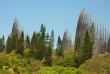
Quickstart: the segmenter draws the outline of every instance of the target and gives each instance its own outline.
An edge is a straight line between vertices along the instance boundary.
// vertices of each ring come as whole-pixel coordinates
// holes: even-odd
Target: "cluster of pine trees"
[[[77,68],[82,64],[86,61],[84,60],[87,60],[91,58],[92,58],[94,48],[95,38],[95,32],[94,23],[92,23],[92,24],[89,31],[88,30],[86,31],[83,45],[81,45],[80,36],[78,36],[75,49],[75,54],[76,58],[75,61],[77,65]]]
[[[45,61],[44,64],[50,66],[52,65],[52,50],[54,46],[54,40],[55,42],[54,35],[54,31],[52,30],[50,37],[48,32],[46,35],[46,29],[44,25],[42,23],[41,25],[40,32],[33,32],[33,34],[31,38],[31,40],[28,34],[25,39],[24,37],[24,33],[22,30],[21,35],[19,38],[17,33],[12,36],[12,38],[9,34],[6,44],[6,52],[7,54],[14,50],[16,53],[17,54],[22,54],[20,55],[25,56],[24,52],[25,54],[26,52],[26,56],[27,58],[32,57],[36,58],[38,60],[42,60],[44,57]],[[60,36],[58,38],[57,44],[56,55],[63,57],[62,42]],[[1,44],[0,45],[4,46],[1,48],[4,49],[5,49],[4,39],[4,35],[1,41]]]
[[[42,60],[45,59],[45,60],[44,64],[48,66],[51,66],[52,64],[52,50],[54,46],[54,41],[55,41],[54,37],[54,33],[53,29],[50,36],[49,33],[46,33],[46,29],[44,25],[42,23],[41,25],[40,32],[33,32],[33,34],[31,38],[31,40],[28,34],[25,39],[24,37],[24,33],[22,30],[21,35],[19,38],[17,33],[12,36],[12,38],[9,34],[6,44],[6,49],[5,46],[5,42],[4,35],[0,40],[0,51],[3,51],[5,48],[7,54],[14,50],[17,53],[15,54],[20,54],[25,57],[26,56],[27,58],[32,57],[33,57],[38,60]],[[93,23],[89,31],[88,30],[86,31],[83,45],[81,45],[80,37],[77,38],[77,40],[75,50],[75,59],[74,59],[77,66],[76,65],[77,69],[81,64],[85,62],[85,60],[87,60],[91,58],[92,56],[92,54],[94,47],[95,32],[94,23]],[[56,55],[60,57],[64,57],[64,52],[63,54],[64,50],[62,48],[62,41],[59,35],[58,37],[56,51]]]

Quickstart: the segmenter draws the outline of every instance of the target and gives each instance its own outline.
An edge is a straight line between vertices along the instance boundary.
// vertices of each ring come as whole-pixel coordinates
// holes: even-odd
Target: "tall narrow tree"
[[[19,54],[23,55],[23,50],[22,43],[22,39],[20,37],[17,41],[16,49],[16,53]]]
[[[0,40],[0,52],[2,52],[5,48],[5,42],[4,35]]]
[[[17,49],[16,48],[18,36],[17,31],[16,34],[15,33],[12,37],[12,47],[11,45],[12,49],[13,50]]]
[[[60,36],[58,36],[57,45],[56,51],[56,55],[59,56],[63,57],[64,56],[62,46],[62,42]]]
[[[78,36],[75,48],[75,61],[77,65],[76,64],[76,68],[78,68],[80,64],[80,60],[81,50],[81,45],[80,36]]]
[[[26,38],[25,43],[26,41],[26,48],[30,48],[30,38],[27,34]]]
[[[48,66],[51,66],[52,64],[52,48],[49,36],[49,34],[47,32],[46,39],[46,44],[45,57],[44,55],[45,60],[44,64]]]
[[[50,40],[52,48],[53,50],[54,44],[54,40],[55,42],[54,35],[54,31],[52,30],[50,38]]]
[[[89,34],[88,31],[86,31],[84,41],[82,53],[83,62],[86,60],[91,58],[92,57],[92,53],[93,47],[91,39]]]
[[[24,32],[22,30],[20,38],[22,42],[21,47],[22,45],[22,51],[24,48]]]
[[[12,51],[11,44],[12,44],[11,40],[11,36],[9,34],[6,44],[6,53],[10,53]]]
[[[32,51],[34,49],[36,49],[36,32],[33,32],[33,35],[31,39],[31,47]]]
[[[42,23],[40,33],[41,33],[40,40],[40,44],[41,56],[40,60],[42,60],[45,53],[46,46],[45,33],[46,29],[44,25]]]

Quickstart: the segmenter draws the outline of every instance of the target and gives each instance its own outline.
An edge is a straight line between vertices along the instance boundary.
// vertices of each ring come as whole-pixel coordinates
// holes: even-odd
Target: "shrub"
[[[81,74],[82,72],[81,71],[76,69],[73,67],[66,67],[58,66],[55,66],[51,67],[44,67],[40,68],[40,70],[38,72],[42,74],[44,72],[44,74],[45,74],[46,71],[49,72],[47,71],[51,72],[55,72],[57,74],[79,74],[77,73]],[[49,74],[53,74],[51,73],[46,73]],[[77,71],[76,72],[76,70],[77,70]],[[41,72],[42,72],[42,73],[41,73]]]
[[[1,69],[3,70],[0,70],[0,74],[13,74],[11,72],[5,69]]]
[[[27,48],[28,49],[25,49],[23,53],[24,57],[28,58],[31,57],[31,50]]]
[[[89,71],[93,73],[108,73],[106,72],[110,71],[110,56],[108,57],[99,57],[96,59],[90,59],[84,62],[86,63],[83,64],[79,67],[80,69]]]
[[[74,61],[73,57],[67,57],[65,58],[60,60],[55,63],[55,65],[59,65],[65,67],[74,67],[76,64]]]
[[[0,69],[4,68],[2,67],[5,66],[9,66],[8,59],[7,57],[0,57]]]
[[[34,74],[60,74],[58,72],[54,71],[38,71],[38,72]]]

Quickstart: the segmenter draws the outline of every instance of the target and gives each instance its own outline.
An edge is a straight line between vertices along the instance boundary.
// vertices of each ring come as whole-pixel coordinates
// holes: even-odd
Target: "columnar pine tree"
[[[25,40],[26,44],[26,48],[30,48],[30,37],[27,35]]]
[[[45,57],[44,55],[45,60],[44,64],[47,66],[51,66],[52,64],[52,48],[51,43],[49,38],[49,34],[47,32],[46,39],[46,44]]]
[[[34,30],[33,35],[31,39],[31,56],[35,57],[34,56],[34,51],[36,48],[36,32]]]
[[[13,48],[10,49],[15,50],[16,48],[18,36],[18,33],[17,33],[13,35],[12,38],[12,43],[11,47]]]
[[[46,29],[44,25],[43,27],[43,23],[41,26],[40,33],[41,33],[40,40],[40,51],[41,53],[40,60],[42,60],[45,53],[46,46],[45,33]]]
[[[82,52],[82,62],[84,62],[86,60],[91,58],[92,56],[93,45],[89,34],[88,31],[86,31],[84,41]]]
[[[5,42],[4,35],[0,40],[0,52],[2,52],[5,48]]]
[[[75,48],[75,61],[77,65],[76,64],[76,68],[78,68],[80,64],[80,60],[81,50],[81,45],[80,36],[78,36]]]
[[[33,32],[33,35],[31,39],[31,49],[35,49],[36,47],[36,32]]]
[[[62,46],[62,42],[60,36],[58,36],[57,45],[56,51],[56,55],[59,56],[63,57],[64,56]]]
[[[6,47],[6,53],[10,53],[12,51],[11,44],[12,44],[11,40],[11,36],[9,35],[7,40]]]
[[[22,30],[20,38],[17,40],[16,51],[17,54],[19,54],[23,55],[24,43],[24,32]]]
[[[24,49],[24,32],[22,30],[20,38],[22,42],[21,47],[22,45],[22,49]]]
[[[95,41],[95,29],[94,24],[93,22],[90,28],[90,34],[92,45],[94,45]],[[93,46],[93,48],[94,48],[94,47]]]
[[[40,32],[36,33],[36,49],[34,49],[34,57],[39,60],[43,57],[42,56],[41,53],[42,55],[41,51],[40,46],[41,48],[40,42],[40,38],[41,34],[39,33]]]
[[[54,31],[52,30],[50,38],[50,40],[52,48],[53,50],[54,44],[54,40],[55,42],[54,35]]]
[[[19,54],[23,55],[23,50],[22,43],[22,39],[20,37],[17,41],[16,49],[16,53]]]

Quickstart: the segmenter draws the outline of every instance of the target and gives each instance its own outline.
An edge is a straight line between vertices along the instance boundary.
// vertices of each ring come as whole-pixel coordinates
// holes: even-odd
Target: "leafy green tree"
[[[18,33],[17,33],[13,35],[12,38],[12,42],[11,49],[14,50],[16,49],[17,41],[18,37]]]
[[[12,51],[11,44],[12,44],[11,40],[11,36],[9,35],[7,40],[6,47],[6,53],[10,53]]]
[[[26,48],[30,48],[30,38],[27,34],[26,38],[25,42],[26,40]]]
[[[52,30],[50,38],[51,46],[52,44],[52,50],[54,46],[54,40],[55,42],[54,35],[54,31]]]
[[[57,44],[56,53],[57,56],[62,56],[63,57],[64,56],[62,46],[62,42],[60,36],[58,36]]]

